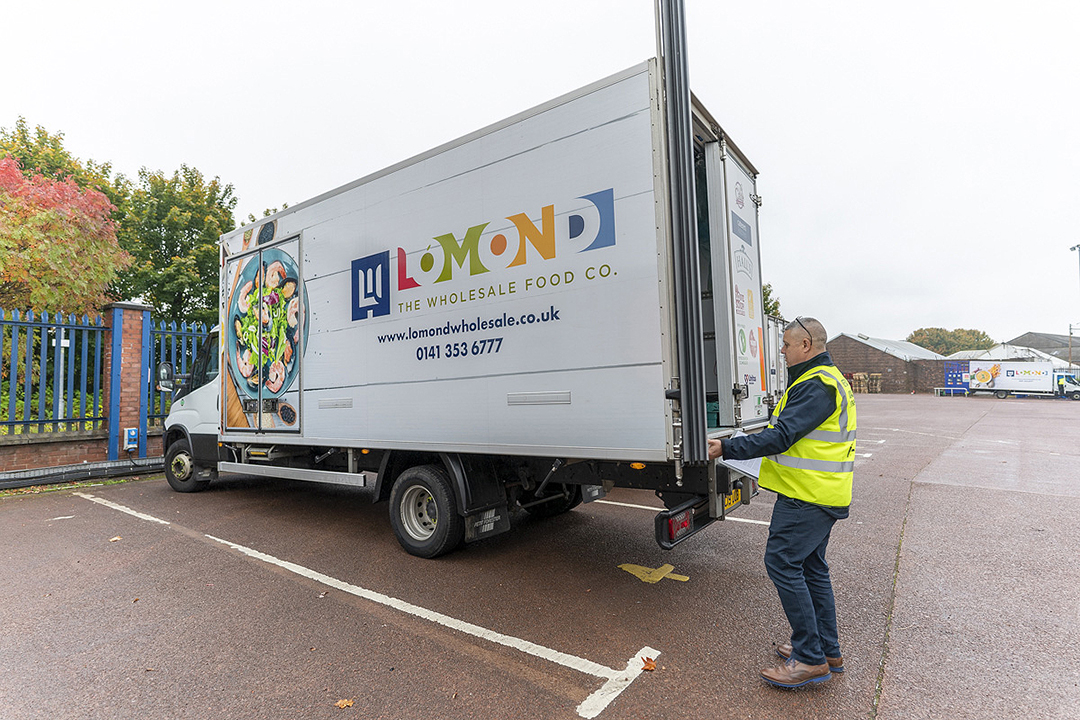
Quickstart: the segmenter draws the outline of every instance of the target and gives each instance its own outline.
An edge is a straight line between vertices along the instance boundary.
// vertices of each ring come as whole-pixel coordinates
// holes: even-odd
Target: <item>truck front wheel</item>
[[[457,511],[455,495],[448,476],[441,467],[433,465],[411,467],[400,474],[395,481],[390,496],[390,520],[394,533],[402,547],[410,554],[425,558],[433,558],[456,549],[463,542],[465,527],[463,518]]]
[[[1074,391],[1068,396],[1073,400],[1075,400],[1080,401],[1080,391]]]
[[[209,485],[210,480],[198,480],[196,469],[191,449],[187,440],[181,438],[170,445],[164,459],[164,466],[166,478],[171,487],[178,492],[195,492],[203,490]]]
[[[1009,396],[1009,392],[1004,390],[999,390],[995,392],[995,396],[999,399],[1004,399]]]

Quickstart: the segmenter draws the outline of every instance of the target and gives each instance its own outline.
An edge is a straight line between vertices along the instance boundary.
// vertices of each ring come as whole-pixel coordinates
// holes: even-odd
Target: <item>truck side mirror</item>
[[[156,370],[157,382],[157,389],[161,391],[166,391],[173,392],[175,388],[174,375],[174,369],[172,363],[168,362],[160,362]]]

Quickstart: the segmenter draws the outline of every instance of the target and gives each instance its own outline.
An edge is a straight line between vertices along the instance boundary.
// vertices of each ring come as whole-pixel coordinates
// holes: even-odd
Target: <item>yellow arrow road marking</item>
[[[665,578],[684,582],[690,580],[688,576],[673,573],[674,566],[666,564],[654,569],[634,564],[620,564],[619,568],[637,577],[644,582],[654,584]]]

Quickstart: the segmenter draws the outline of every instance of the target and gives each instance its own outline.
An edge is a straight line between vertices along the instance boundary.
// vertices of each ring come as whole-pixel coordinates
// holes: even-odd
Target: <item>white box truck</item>
[[[1030,396],[1059,396],[1068,397],[1074,400],[1080,400],[1080,386],[1072,375],[1057,371],[1051,362],[1033,361],[1017,361],[971,360],[969,366],[969,393],[973,395],[979,392],[993,393],[999,398],[1008,398],[1010,394]]]
[[[219,471],[374,487],[375,500],[389,500],[391,525],[405,550],[427,558],[508,529],[510,512],[518,507],[541,517],[563,512],[616,486],[653,489],[666,505],[654,522],[658,543],[669,548],[752,498],[755,482],[707,461],[706,440],[766,426],[769,371],[761,290],[756,170],[695,97],[691,100],[692,159],[687,165],[691,233],[677,233],[678,202],[668,104],[658,60],[639,65],[221,237],[220,321],[168,414],[164,437],[167,477],[177,491],[201,490]],[[158,375],[168,383],[172,368],[161,367]]]

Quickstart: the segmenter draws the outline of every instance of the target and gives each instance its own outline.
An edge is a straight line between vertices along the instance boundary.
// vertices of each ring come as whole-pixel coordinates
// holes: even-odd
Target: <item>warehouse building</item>
[[[863,334],[842,333],[828,340],[827,349],[839,369],[847,376],[865,373],[869,376],[879,375],[881,379],[872,388],[883,393],[931,393],[935,388],[944,386],[945,366],[946,359],[942,355],[909,342],[873,338]]]
[[[1080,363],[1080,336],[1074,337],[1044,333],[1029,332],[1011,340],[1005,344],[1034,349],[1069,363],[1071,354],[1073,363]]]

